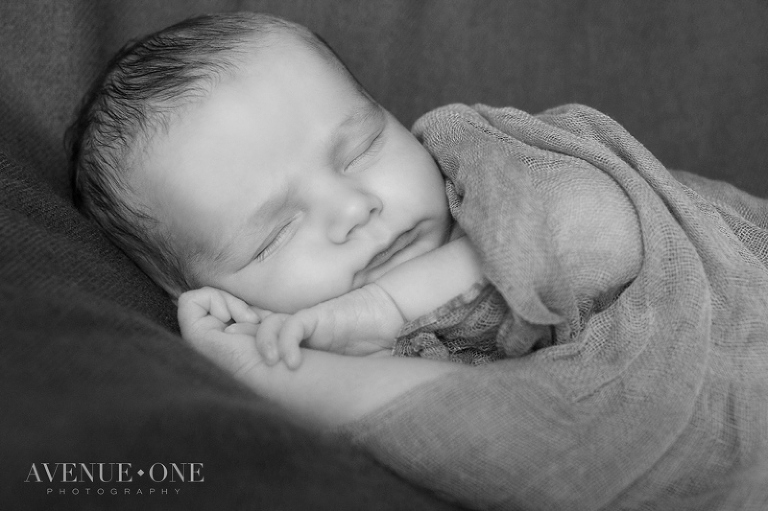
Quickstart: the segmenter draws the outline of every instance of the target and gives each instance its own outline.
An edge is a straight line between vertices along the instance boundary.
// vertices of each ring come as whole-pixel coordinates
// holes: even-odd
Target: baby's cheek
[[[310,307],[327,300],[343,295],[351,290],[351,277],[344,274],[342,265],[337,260],[336,264],[330,263],[324,266],[316,265],[298,266],[294,269],[282,273],[280,278],[272,279],[269,287],[273,296],[269,299],[279,308],[271,309],[275,312],[292,313],[302,309]]]

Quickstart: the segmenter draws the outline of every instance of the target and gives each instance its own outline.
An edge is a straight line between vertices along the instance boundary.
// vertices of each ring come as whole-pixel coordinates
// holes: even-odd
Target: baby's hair
[[[206,97],[222,77],[236,72],[248,53],[268,45],[272,34],[288,34],[302,42],[347,76],[360,92],[363,88],[324,40],[304,27],[269,15],[244,12],[207,15],[192,18],[127,44],[111,60],[101,75],[96,79],[80,105],[76,119],[67,131],[65,138],[70,157],[70,173],[75,205],[87,216],[96,221],[111,239],[173,297],[198,286],[194,263],[205,255],[204,250],[175,240],[167,228],[158,221],[132,190],[128,178],[132,160],[137,160],[155,134],[166,129],[184,107]]]

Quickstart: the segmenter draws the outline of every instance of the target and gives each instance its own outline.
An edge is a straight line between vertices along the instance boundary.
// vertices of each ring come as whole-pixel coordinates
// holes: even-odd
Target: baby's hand
[[[232,322],[243,323],[255,325],[261,321],[263,312],[258,309],[249,306],[246,302],[224,291],[209,287],[205,287],[183,293],[178,300],[178,317],[181,333],[184,338],[189,340],[206,336],[213,331],[224,332],[227,326]]]
[[[349,355],[364,356],[387,351],[392,348],[397,334],[405,321],[402,315],[392,299],[381,287],[374,283],[352,291],[346,294],[292,314],[271,314],[264,318],[256,333],[256,343],[257,349],[267,364],[271,365],[283,358],[289,368],[297,368],[301,362],[300,344],[304,344],[309,348]],[[240,325],[233,325],[231,329],[238,330]]]
[[[262,362],[259,352],[255,349],[253,339],[264,312],[250,306],[243,301],[222,290],[206,287],[183,293],[178,299],[178,318],[182,337],[188,342],[219,365],[236,374]]]

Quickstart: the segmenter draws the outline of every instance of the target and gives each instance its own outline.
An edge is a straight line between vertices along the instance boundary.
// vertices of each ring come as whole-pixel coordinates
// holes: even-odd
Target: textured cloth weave
[[[474,285],[471,289],[435,310],[405,325],[396,341],[392,354],[396,356],[416,357],[476,365],[488,363],[505,357],[505,352],[497,343],[499,327],[505,317],[510,312],[502,296],[486,280]]]
[[[509,358],[427,383],[349,427],[350,435],[403,475],[478,509],[586,509],[765,510],[768,503],[768,203],[727,185],[683,173],[673,175],[615,121],[587,107],[565,106],[533,117],[516,109],[453,105],[426,114],[413,128],[445,172],[459,223],[481,253],[485,274],[513,311],[503,319],[498,332]],[[642,264],[636,276],[607,301],[578,299],[553,249],[550,215],[555,207],[544,199],[584,184],[585,171],[598,183],[607,176],[624,191],[637,216],[642,244]],[[553,344],[536,350],[545,330],[551,331]],[[603,278],[603,265],[595,264],[594,280]]]

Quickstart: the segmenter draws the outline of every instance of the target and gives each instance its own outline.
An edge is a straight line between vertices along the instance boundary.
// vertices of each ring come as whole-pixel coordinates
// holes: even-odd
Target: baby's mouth
[[[375,255],[368,264],[368,270],[371,271],[382,266],[392,259],[397,254],[406,248],[416,239],[417,233],[415,229],[411,229],[404,232],[400,235],[384,250]]]

